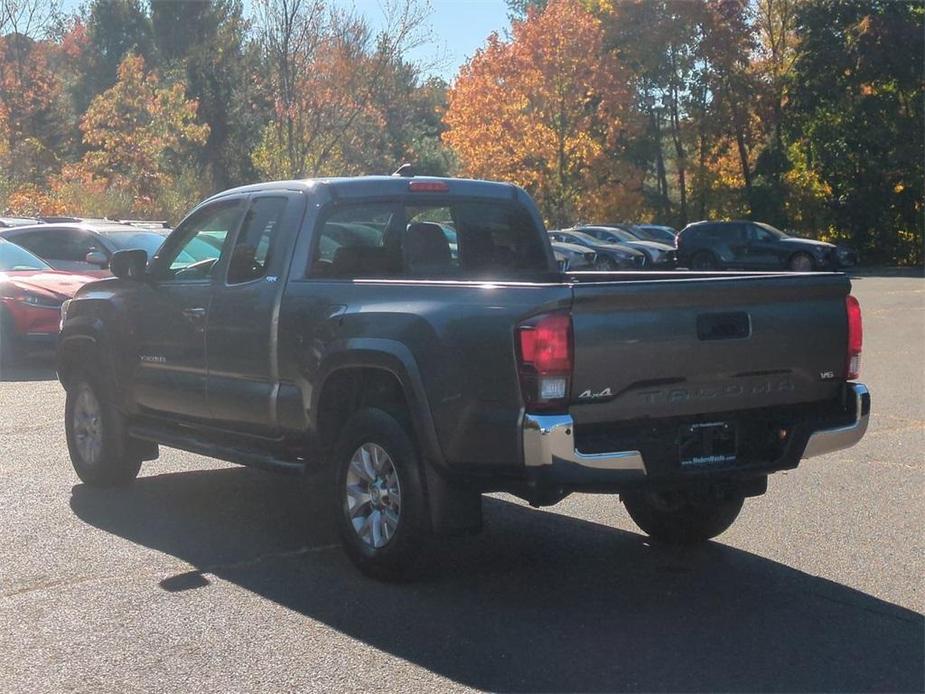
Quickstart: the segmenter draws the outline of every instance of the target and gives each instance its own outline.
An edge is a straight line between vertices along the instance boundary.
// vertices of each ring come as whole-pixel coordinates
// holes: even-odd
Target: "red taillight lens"
[[[442,181],[413,181],[409,183],[409,192],[449,192],[449,187],[447,183]]]
[[[863,340],[863,331],[861,309],[858,301],[854,296],[848,295],[845,302],[846,306],[848,329],[847,341],[848,345],[847,353],[846,374],[846,379],[853,379],[858,378],[860,369],[860,362]]]
[[[548,314],[539,318],[535,324],[527,323],[519,326],[520,343],[523,362],[533,365],[535,369],[541,372],[554,371],[570,371],[572,366],[571,359],[571,321],[568,314]]]
[[[551,313],[534,317],[517,327],[519,370],[522,392],[526,406],[531,410],[545,410],[562,408],[567,405],[573,363],[572,352],[572,329],[570,316],[565,313]]]

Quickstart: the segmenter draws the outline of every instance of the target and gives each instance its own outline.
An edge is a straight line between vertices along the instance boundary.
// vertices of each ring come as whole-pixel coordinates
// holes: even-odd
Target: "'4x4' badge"
[[[608,387],[603,390],[594,394],[590,389],[585,390],[579,395],[579,399],[592,399],[590,400],[612,397],[612,393],[610,387]]]

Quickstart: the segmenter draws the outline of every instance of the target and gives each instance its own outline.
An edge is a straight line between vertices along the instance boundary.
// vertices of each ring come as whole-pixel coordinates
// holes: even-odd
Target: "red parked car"
[[[95,278],[77,273],[58,271],[31,253],[12,243],[0,239],[0,363],[8,361],[28,344],[39,343],[53,344],[59,330],[60,308],[64,300],[71,298],[78,289]]]

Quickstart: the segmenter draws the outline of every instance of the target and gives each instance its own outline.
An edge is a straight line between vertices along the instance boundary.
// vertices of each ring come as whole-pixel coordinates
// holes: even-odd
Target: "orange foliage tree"
[[[563,225],[580,218],[606,219],[622,211],[621,217],[639,203],[640,175],[622,156],[629,129],[634,128],[627,77],[611,51],[602,51],[603,32],[598,19],[571,0],[552,0],[543,11],[529,10],[526,19],[514,23],[510,42],[494,34],[463,68],[450,91],[444,140],[456,153],[466,175],[515,181],[533,193],[549,223]]]
[[[19,33],[0,37],[0,139],[0,168],[5,188],[24,183],[36,183],[42,180],[47,170],[54,166],[64,126],[57,110],[61,92],[61,85],[49,60],[49,56],[55,49],[52,43],[36,41]]]
[[[184,167],[182,162],[189,158],[192,148],[204,144],[208,135],[208,126],[197,123],[197,103],[185,98],[183,82],[162,86],[156,73],[147,70],[143,58],[130,53],[119,65],[117,83],[93,99],[80,123],[84,143],[88,150],[78,163],[65,166],[53,186],[60,197],[71,198],[76,208],[84,208],[87,202],[80,197],[90,194],[114,201],[118,210],[99,210],[95,213],[165,214],[173,211],[164,209],[164,201]],[[189,191],[191,199],[199,198],[201,191]]]

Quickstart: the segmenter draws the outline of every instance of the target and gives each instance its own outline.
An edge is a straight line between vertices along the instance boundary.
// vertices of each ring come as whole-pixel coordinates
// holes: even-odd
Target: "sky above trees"
[[[432,35],[432,42],[409,53],[409,60],[423,63],[427,74],[451,81],[460,68],[482,45],[489,34],[496,31],[503,33],[508,30],[510,9],[505,0],[427,0],[430,7],[427,24]],[[381,4],[376,0],[336,0],[336,4],[345,8],[355,8],[365,15],[374,29],[380,28],[382,23]],[[68,12],[78,12],[86,0],[63,0],[61,8]],[[244,13],[248,16],[253,10],[253,0],[245,0]]]

